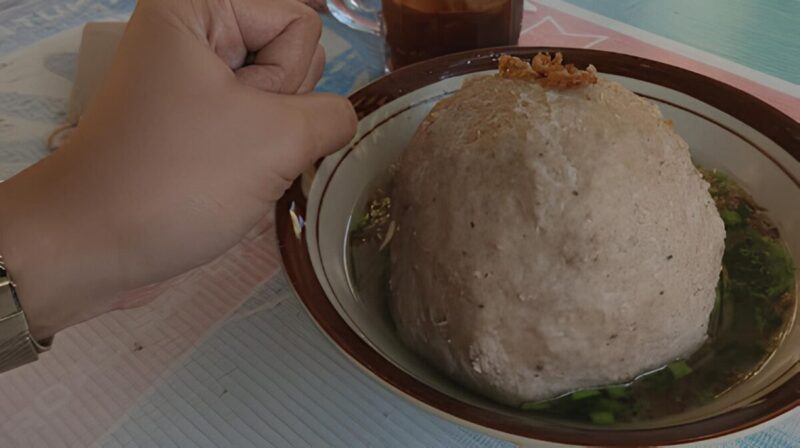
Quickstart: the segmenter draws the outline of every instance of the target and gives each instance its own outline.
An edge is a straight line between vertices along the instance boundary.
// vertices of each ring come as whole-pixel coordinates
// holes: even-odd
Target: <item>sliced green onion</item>
[[[609,397],[614,398],[621,398],[626,396],[627,394],[626,386],[611,386],[605,389]]]
[[[599,425],[611,425],[615,423],[615,418],[613,413],[609,412],[590,412],[590,418],[593,423]]]
[[[601,394],[600,390],[596,389],[587,389],[585,390],[580,390],[575,392],[571,394],[571,400],[580,400],[600,395]]]
[[[739,213],[736,211],[728,209],[724,209],[719,212],[722,219],[726,227],[733,227],[742,224],[743,220]]]
[[[676,361],[669,364],[668,368],[676,380],[681,378],[691,373],[692,369],[685,361],[681,360],[680,361]]]
[[[360,231],[368,225],[370,221],[370,216],[368,212],[367,212],[358,219],[355,223],[352,228],[352,232]]]
[[[524,411],[537,411],[549,409],[551,405],[547,402],[540,401],[538,402],[531,402],[525,403],[520,407]]]

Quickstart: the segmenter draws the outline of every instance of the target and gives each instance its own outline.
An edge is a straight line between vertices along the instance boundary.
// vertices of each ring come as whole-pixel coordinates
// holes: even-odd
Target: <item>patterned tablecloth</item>
[[[5,447],[150,447],[267,447],[505,447],[511,444],[470,431],[424,412],[389,392],[356,369],[318,332],[288,287],[270,233],[188,277],[162,288],[157,301],[145,308],[109,314],[59,334],[54,350],[40,361],[0,377],[0,446]],[[535,0],[527,2],[522,44],[585,47],[633,53],[695,70],[725,81],[765,99],[794,118],[800,120],[800,0]],[[83,24],[99,20],[125,20],[134,6],[133,0],[0,0],[0,178],[6,178],[47,154],[46,136],[64,120]],[[381,74],[381,45],[375,38],[345,29],[327,19],[323,39],[329,58],[326,74],[318,89],[346,94]],[[755,435],[711,446],[785,448],[800,446],[800,412],[796,411]]]

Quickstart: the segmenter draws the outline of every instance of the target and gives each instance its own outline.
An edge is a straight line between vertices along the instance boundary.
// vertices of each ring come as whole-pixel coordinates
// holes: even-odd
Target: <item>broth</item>
[[[688,359],[677,360],[657,370],[643,374],[628,383],[575,391],[550,400],[523,404],[522,409],[531,413],[602,425],[640,422],[679,414],[706,404],[757,373],[780,343],[791,321],[796,305],[795,274],[794,265],[777,229],[765,213],[747,193],[726,176],[714,171],[700,170],[711,186],[710,191],[725,224],[726,238],[722,272],[717,290],[717,298],[709,325],[709,337],[704,345]],[[391,202],[384,187],[370,190],[364,201],[366,209],[359,220],[351,223],[351,234],[348,242],[351,280],[360,298],[385,301],[389,298],[389,257],[390,243],[396,229],[391,218]]]

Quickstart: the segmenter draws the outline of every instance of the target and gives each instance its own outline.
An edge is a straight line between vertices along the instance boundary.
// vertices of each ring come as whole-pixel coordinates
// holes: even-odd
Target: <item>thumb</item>
[[[301,148],[293,150],[294,154],[285,154],[292,159],[299,158],[290,163],[292,169],[291,178],[295,177],[312,165],[315,161],[340,149],[350,142],[355,134],[357,126],[357,118],[353,106],[347,98],[331,94],[311,93],[300,95],[288,95],[282,97],[283,106],[292,120],[296,120],[295,127],[301,134]]]

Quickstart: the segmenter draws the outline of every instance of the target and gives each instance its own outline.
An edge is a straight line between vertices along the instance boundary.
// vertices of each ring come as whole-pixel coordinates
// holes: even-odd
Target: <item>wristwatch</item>
[[[52,342],[52,337],[42,341],[36,341],[31,336],[25,314],[19,303],[14,283],[7,270],[2,256],[0,256],[0,373],[37,360],[39,354],[50,349]]]

